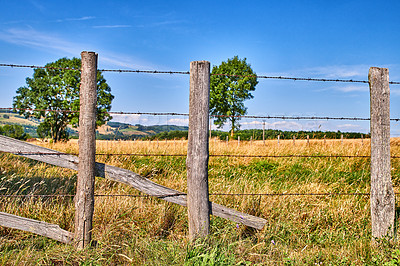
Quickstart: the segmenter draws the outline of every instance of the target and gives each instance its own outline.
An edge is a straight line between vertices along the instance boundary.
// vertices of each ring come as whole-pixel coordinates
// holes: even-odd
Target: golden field
[[[268,221],[264,229],[259,231],[216,217],[211,217],[211,234],[209,238],[195,243],[188,243],[187,215],[186,208],[148,197],[96,197],[93,236],[97,243],[96,247],[77,252],[73,247],[29,233],[0,227],[0,264],[8,265],[33,264],[58,265],[183,265],[246,265],[250,264],[269,265],[378,265],[395,263],[400,252],[398,240],[385,241],[374,247],[370,246],[371,235],[369,197],[349,195],[309,196],[210,196],[210,200],[244,212],[263,217]],[[369,158],[315,157],[294,157],[272,158],[211,156],[209,162],[209,186],[212,193],[369,193]],[[97,161],[128,169],[170,188],[186,192],[185,156],[140,156],[131,154],[170,154],[181,155],[186,153],[187,144],[185,140],[161,141],[97,141]],[[0,194],[74,194],[77,172],[47,165],[13,155],[1,154]],[[210,155],[366,155],[370,154],[369,140],[312,140],[308,143],[304,140],[282,140],[259,141],[232,141],[228,142],[212,139],[210,145]],[[0,197],[0,211],[60,225],[64,230],[73,231],[74,204],[72,197],[38,198],[27,199]],[[127,186],[97,177],[95,195],[136,195],[141,193]],[[69,153],[78,153],[77,140],[72,140],[66,143],[34,143],[56,150]],[[392,177],[396,193],[400,180],[400,159],[392,159]],[[391,155],[400,155],[400,139],[391,139]]]

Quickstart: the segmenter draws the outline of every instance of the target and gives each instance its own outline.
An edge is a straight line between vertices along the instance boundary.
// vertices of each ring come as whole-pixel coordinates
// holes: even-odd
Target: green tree
[[[77,58],[68,59],[62,58],[54,62],[46,64],[45,68],[34,69],[33,77],[26,79],[26,86],[17,89],[17,96],[14,97],[13,108],[20,114],[25,116],[26,118],[32,116],[38,119],[44,119],[37,130],[40,137],[50,137],[56,142],[62,140],[68,139],[67,124],[77,128],[79,121],[79,112],[80,104],[79,100],[81,59]],[[111,93],[111,89],[99,70],[97,73],[97,118],[96,125],[99,126],[110,120],[111,116],[107,113],[111,108],[111,103],[114,97]],[[62,112],[62,110],[75,111],[73,112]],[[42,110],[40,111],[31,111],[33,110]]]
[[[20,125],[9,125],[7,124],[3,126],[0,126],[0,135],[4,135],[9,137],[21,140],[26,140],[31,137],[30,136],[29,134],[25,133],[23,127]]]
[[[255,87],[258,83],[256,74],[252,69],[250,65],[246,62],[246,58],[240,60],[237,55],[233,58],[226,61],[228,62],[222,62],[221,65],[213,67],[210,80],[210,114],[216,116],[214,122],[220,129],[229,119],[231,131],[231,137],[233,137],[234,131],[239,129],[240,127],[239,121],[241,116],[247,114],[247,109],[244,105],[244,101],[254,97],[250,92],[255,90]]]

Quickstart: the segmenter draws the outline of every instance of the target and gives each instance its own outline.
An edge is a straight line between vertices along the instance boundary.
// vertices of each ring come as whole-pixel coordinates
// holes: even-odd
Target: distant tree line
[[[340,139],[342,134],[344,138],[351,139],[356,139],[361,138],[362,135],[364,138],[368,138],[371,136],[368,134],[353,132],[329,131],[286,131],[269,129],[265,131],[264,139],[276,139],[279,134],[280,139],[293,139],[294,135],[298,139],[306,139],[308,135],[310,139],[323,139],[324,137],[327,139]],[[234,139],[238,139],[239,135],[241,140],[250,140],[251,138],[254,140],[263,140],[263,130],[259,129],[255,129],[253,130],[240,130],[235,133]],[[212,136],[218,137],[222,140],[226,140],[226,137],[231,135],[229,132],[217,131],[212,131]]]
[[[328,131],[287,131],[267,129],[264,134],[265,139],[276,139],[279,134],[280,139],[293,139],[293,135],[298,139],[306,139],[308,134],[310,139],[323,139],[324,137],[327,139],[340,139],[342,134],[344,138],[351,139],[357,139],[362,137],[367,138],[371,137],[369,134],[359,133],[354,132]],[[241,140],[263,140],[263,130],[257,129],[253,130],[239,130],[235,132],[233,139],[238,139],[239,135]],[[162,132],[152,136],[145,137],[145,139],[155,140],[154,139],[188,139],[188,131],[170,131],[168,132]],[[231,133],[230,132],[216,131],[212,130],[211,135],[213,137],[217,137],[221,140],[226,140],[226,137],[230,137]]]

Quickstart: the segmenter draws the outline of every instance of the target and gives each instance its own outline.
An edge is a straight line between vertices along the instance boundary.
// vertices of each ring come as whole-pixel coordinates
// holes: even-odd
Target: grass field
[[[400,255],[398,240],[382,242],[375,247],[371,247],[370,205],[368,196],[210,196],[211,201],[248,213],[265,218],[268,224],[260,232],[217,217],[211,217],[211,234],[209,238],[192,244],[188,243],[187,209],[155,198],[96,197],[93,235],[97,243],[96,247],[78,252],[72,247],[43,237],[20,231],[0,227],[0,265],[38,264],[53,265],[213,265],[384,265],[397,265]],[[209,168],[209,179],[210,193],[304,193],[369,192],[370,166],[368,158],[254,158],[210,157]],[[0,154],[0,194],[74,194],[77,172],[47,165],[8,154]],[[296,140],[296,144],[288,140],[261,142],[226,142],[212,139],[210,143],[210,154],[273,155],[369,155],[369,140],[344,140],[343,144],[338,140],[312,140],[309,145],[303,140]],[[185,157],[123,156],[99,155],[96,160],[131,170],[161,184],[177,190],[186,191]],[[64,229],[73,232],[74,203],[72,198],[28,199],[7,198],[1,197],[0,202],[0,211],[60,225]],[[97,152],[104,153],[186,154],[186,140],[171,141],[97,141]],[[97,177],[95,194],[139,194],[133,188]],[[77,153],[78,149],[76,140],[67,143],[39,144],[62,152]],[[392,159],[392,177],[396,193],[400,182],[400,159]],[[391,155],[400,155],[400,140],[391,139]]]

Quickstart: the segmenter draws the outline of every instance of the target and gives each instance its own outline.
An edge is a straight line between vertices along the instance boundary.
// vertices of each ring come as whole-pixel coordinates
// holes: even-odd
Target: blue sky
[[[34,0],[9,1],[1,0],[0,21],[0,63],[43,65],[63,57],[79,57],[81,51],[94,51],[99,53],[99,69],[127,69],[187,71],[192,60],[208,60],[214,66],[236,55],[247,60],[257,74],[324,78],[367,79],[368,71],[371,66],[388,67],[391,81],[400,81],[400,33],[400,1],[181,1],[44,1]],[[266,80],[259,80],[253,99],[245,102],[249,115],[324,116],[334,116],[369,117],[369,90],[367,84]],[[142,112],[188,112],[189,77],[185,75],[162,75],[115,73],[104,73],[115,97],[111,111]],[[369,123],[349,121],[298,121],[266,120],[267,127],[280,129],[309,130],[369,131]],[[0,72],[1,92],[0,107],[10,107],[17,88],[25,84],[25,78],[32,75],[32,69],[2,68]],[[185,124],[185,117],[173,117],[115,116],[116,120],[132,123],[155,124]],[[391,85],[391,107],[392,117],[400,118],[400,85]],[[262,120],[247,119],[242,121],[242,129],[261,127]],[[392,135],[400,135],[400,123],[392,123]]]

